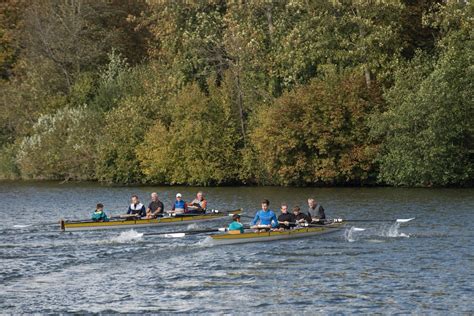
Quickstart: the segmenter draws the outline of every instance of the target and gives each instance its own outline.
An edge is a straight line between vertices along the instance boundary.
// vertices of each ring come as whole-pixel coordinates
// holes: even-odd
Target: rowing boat
[[[247,231],[243,233],[235,233],[215,234],[210,236],[212,239],[213,244],[234,244],[269,241],[291,239],[301,238],[330,233],[341,229],[345,223],[340,222],[339,222],[318,226],[304,227],[281,231],[261,231],[257,232],[251,231]]]
[[[60,229],[63,231],[77,231],[92,230],[115,229],[124,229],[148,227],[158,227],[193,223],[197,222],[217,220],[243,211],[240,209],[228,212],[214,211],[204,214],[185,214],[178,216],[167,216],[154,219],[141,219],[115,218],[105,222],[97,222],[89,220],[82,221],[66,220],[60,220]]]

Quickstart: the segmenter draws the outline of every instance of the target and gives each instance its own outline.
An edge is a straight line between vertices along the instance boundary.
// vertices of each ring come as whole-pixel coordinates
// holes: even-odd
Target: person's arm
[[[146,209],[144,205],[142,205],[142,209],[141,207],[139,214],[141,217],[145,217],[146,215]]]
[[[297,224],[296,223],[297,219],[296,221],[296,216],[293,214],[291,214],[291,222],[293,222],[293,224],[290,224],[290,227],[296,227]]]
[[[161,213],[163,213],[164,207],[163,208],[163,203],[160,202],[159,205],[155,211],[154,213],[153,211],[153,215],[157,215]]]
[[[323,207],[321,205],[320,207],[320,219],[324,219],[326,218],[325,213],[325,211]]]
[[[146,213],[147,215],[153,213],[151,209],[151,203],[149,203],[148,208],[147,206]]]
[[[272,228],[277,228],[279,225],[278,220],[274,212],[271,220],[271,224]]]
[[[207,209],[207,200],[203,200],[202,203],[201,207],[203,208],[201,209]]]
[[[256,225],[256,224],[259,220],[259,212],[261,211],[258,211],[255,216],[251,223],[252,226]]]
[[[188,211],[188,207],[186,203],[184,203],[184,212],[187,213]]]
[[[127,211],[127,214],[133,214],[133,209],[132,211],[130,204]]]

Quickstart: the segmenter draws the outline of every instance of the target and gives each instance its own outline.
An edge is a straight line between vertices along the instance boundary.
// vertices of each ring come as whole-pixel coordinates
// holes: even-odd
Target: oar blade
[[[186,236],[186,234],[184,233],[172,233],[168,234],[164,234],[163,236],[166,238],[181,238]]]
[[[396,222],[399,223],[405,223],[413,220],[416,218],[409,218],[407,219],[397,219]]]

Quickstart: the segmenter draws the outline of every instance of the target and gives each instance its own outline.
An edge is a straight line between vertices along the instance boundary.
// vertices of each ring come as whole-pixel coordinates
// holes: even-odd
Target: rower
[[[176,194],[176,199],[172,207],[172,209],[171,213],[178,214],[183,214],[188,212],[187,205],[186,203],[182,198],[181,192]]]
[[[231,233],[238,233],[236,232],[244,233],[244,228],[241,222],[241,218],[239,214],[234,214],[232,218],[233,218],[233,222],[228,226],[228,231]]]
[[[137,195],[132,195],[131,199],[131,203],[129,206],[127,213],[129,215],[134,215],[131,217],[139,217],[137,218],[145,217],[146,215],[146,211],[145,206],[141,203],[140,203]]]
[[[95,222],[108,222],[109,220],[109,219],[105,213],[104,210],[104,205],[100,203],[99,202],[96,206],[96,209],[94,213],[92,214],[91,219]]]
[[[305,214],[301,213],[300,207],[298,206],[296,206],[292,209],[294,217],[296,223],[301,225],[302,224],[307,224],[311,223],[312,220],[311,217]]]
[[[266,199],[264,199],[261,203],[261,205],[262,209],[257,212],[251,224],[253,226],[257,225],[257,223],[260,224],[256,227],[252,227],[254,228],[259,229],[263,228],[260,226],[267,226],[267,228],[274,228],[278,227],[278,220],[275,214],[272,210],[269,209],[269,206],[270,202]]]
[[[151,219],[163,216],[164,208],[164,207],[163,203],[159,200],[158,195],[156,192],[152,192],[154,193],[151,193],[151,202],[150,202],[146,211],[146,217],[147,219]]]
[[[308,215],[312,218],[312,222],[316,224],[324,225],[326,217],[324,208],[314,199],[309,197],[308,202]]]
[[[279,227],[282,230],[287,230],[295,226],[295,218],[293,214],[289,213],[288,212],[288,205],[286,204],[282,204],[281,207],[281,213],[278,217]]]
[[[207,206],[207,200],[205,199],[202,191],[199,191],[196,196],[196,198],[187,205],[189,213],[205,213]]]

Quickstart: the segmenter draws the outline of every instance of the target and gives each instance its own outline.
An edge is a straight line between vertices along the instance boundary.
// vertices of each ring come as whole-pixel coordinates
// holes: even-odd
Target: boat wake
[[[122,232],[120,235],[112,238],[111,239],[112,242],[121,243],[126,243],[135,242],[141,240],[143,236],[143,233],[139,233],[132,229],[132,230]]]

